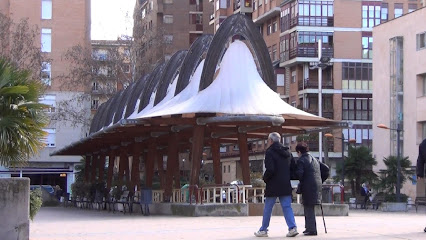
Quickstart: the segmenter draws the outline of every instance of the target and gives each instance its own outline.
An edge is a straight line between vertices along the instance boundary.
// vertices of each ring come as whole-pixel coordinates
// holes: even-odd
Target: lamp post
[[[376,126],[379,128],[397,131],[397,174],[396,193],[396,201],[399,202],[400,202],[400,192],[401,174],[401,166],[400,161],[401,157],[400,144],[400,136],[402,129],[402,127],[400,123],[398,123],[396,129],[392,128],[390,128],[387,126],[383,124],[380,124]]]
[[[345,139],[343,133],[341,139],[340,137],[336,137],[334,136],[330,133],[326,133],[324,136],[328,138],[334,138],[339,139],[341,140],[342,150],[342,183],[343,191],[342,196],[343,194],[343,200],[346,198],[344,198],[345,196],[344,188],[345,182],[345,170],[344,153],[344,143]],[[348,139],[348,142],[351,143],[357,141],[354,139]]]

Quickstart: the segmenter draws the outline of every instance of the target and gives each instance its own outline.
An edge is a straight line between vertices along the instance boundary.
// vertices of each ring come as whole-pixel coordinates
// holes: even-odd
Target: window
[[[42,140],[46,145],[46,147],[55,147],[56,145],[56,129],[54,128],[45,128],[47,129],[43,129],[43,131],[47,132],[47,137],[42,139]]]
[[[108,59],[108,51],[105,49],[94,49],[93,52],[93,59],[101,61],[104,61]]]
[[[192,24],[201,24],[203,23],[202,19],[203,21],[203,14],[190,14],[189,17],[189,23]]]
[[[268,24],[267,29],[267,35],[270,35],[272,32],[272,24],[270,24],[272,23]]]
[[[47,94],[42,96],[39,98],[39,103],[44,104],[49,106],[50,107],[46,109],[46,112],[51,113],[55,112],[56,110],[56,96],[51,94]]]
[[[44,52],[51,52],[51,29],[46,28],[42,28],[41,43],[41,51]]]
[[[342,89],[372,90],[372,63],[360,63],[346,62],[342,62]]]
[[[143,20],[146,16],[146,8],[144,8],[143,10],[142,8],[141,17]]]
[[[51,63],[47,62],[43,62],[42,64],[41,79],[41,80],[45,85],[50,86],[51,86]]]
[[[422,32],[424,33],[417,34],[416,38],[417,42],[417,50],[425,49],[426,47],[426,32]]]
[[[381,8],[381,23],[388,21],[388,3],[382,3]]]
[[[417,4],[415,3],[413,4],[408,4],[408,13],[410,13],[416,10],[417,8]]]
[[[95,81],[92,83],[92,91],[98,91],[99,89],[99,83]]]
[[[362,27],[368,28],[372,28],[376,25],[380,24],[381,16],[381,3],[379,2],[363,2],[362,9]]]
[[[373,38],[371,35],[371,33],[363,33],[362,40],[362,58],[367,59],[372,59],[372,54]],[[368,36],[369,35],[371,36]]]
[[[227,151],[227,147],[225,146],[222,147],[221,145],[220,149],[220,153],[225,153]]]
[[[263,0],[259,0],[259,7],[262,6],[263,2]]]
[[[275,61],[277,58],[277,45],[276,44],[272,46],[272,58],[271,56],[272,61]]]
[[[123,71],[126,73],[130,73],[130,65],[129,64],[125,64],[123,67]]]
[[[285,80],[284,76],[286,75],[282,74],[277,74],[277,86],[284,86],[284,81],[285,83],[284,79]]]
[[[223,166],[223,173],[226,173],[226,166]]]
[[[276,32],[278,29],[277,30],[278,27],[276,19],[272,24],[272,33]]]
[[[164,15],[163,17],[163,21],[164,23],[169,24],[173,23],[173,15]]]
[[[395,3],[394,6],[394,18],[397,18],[403,15],[403,4],[401,3]]]
[[[230,173],[230,165],[228,165],[228,173]]]
[[[235,151],[239,151],[239,145],[234,145],[233,150]]]
[[[354,139],[356,140],[356,144],[366,146],[371,149],[372,145],[373,133],[371,125],[355,125],[350,129],[344,129],[343,132],[346,147],[344,148],[347,149],[348,139]]]
[[[164,35],[164,42],[167,44],[172,44],[173,40],[173,35]]]
[[[42,13],[41,15],[42,19],[52,19],[52,0],[42,0]]]
[[[372,99],[370,98],[349,98],[343,97],[342,102],[342,119],[345,120],[371,121],[372,119]]]
[[[294,83],[296,82],[296,71],[293,71],[292,74],[291,82]]]
[[[297,11],[298,11],[299,18],[295,19],[298,24],[302,26],[334,26],[334,16],[333,1],[299,1],[298,9],[295,7],[297,6],[291,8],[292,13],[292,19],[298,17],[293,15],[297,15]]]
[[[173,0],[163,0],[163,3],[166,4],[173,4]]]
[[[92,98],[91,107],[92,110],[97,110],[99,106],[99,98]]]

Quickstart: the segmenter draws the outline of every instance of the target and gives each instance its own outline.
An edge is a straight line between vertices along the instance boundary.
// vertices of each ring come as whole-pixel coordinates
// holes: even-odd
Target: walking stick
[[[322,214],[323,222],[325,230],[325,233],[327,233],[326,225],[325,222],[323,210],[322,203],[320,203],[321,210]]]

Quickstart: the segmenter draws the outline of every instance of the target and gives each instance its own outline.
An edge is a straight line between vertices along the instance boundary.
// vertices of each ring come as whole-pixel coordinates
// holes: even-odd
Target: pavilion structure
[[[295,135],[335,128],[345,127],[343,123],[315,116],[293,107],[283,101],[275,91],[276,87],[272,65],[265,42],[250,18],[237,13],[225,19],[215,36],[205,35],[198,38],[188,50],[177,51],[169,61],[157,65],[154,70],[118,93],[100,106],[92,121],[89,136],[56,151],[51,155],[80,155],[86,157],[86,180],[90,182],[103,181],[105,161],[108,155],[107,189],[111,188],[114,166],[118,167],[118,178],[127,182],[132,190],[140,183],[139,165],[144,163],[145,175],[145,187],[152,187],[155,165],[157,165],[161,181],[160,186],[165,192],[165,198],[170,197],[173,188],[180,188],[179,153],[189,151],[191,162],[190,186],[198,184],[203,148],[210,148],[212,154],[215,183],[221,184],[220,144],[238,144],[244,185],[250,183],[248,141],[252,139],[266,139],[270,132]],[[167,165],[163,161],[163,156],[167,156]]]

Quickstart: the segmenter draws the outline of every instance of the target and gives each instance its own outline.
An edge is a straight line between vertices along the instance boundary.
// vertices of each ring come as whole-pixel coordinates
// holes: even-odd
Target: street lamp
[[[333,136],[334,135],[330,133],[326,133],[324,136],[327,138],[334,138],[339,139],[343,142],[341,143],[342,147],[342,183],[343,191],[342,196],[343,194],[343,201],[345,198],[344,199],[345,191],[344,193],[345,176],[345,170],[344,153],[344,141],[345,139],[343,133],[341,138]],[[348,142],[351,143],[356,142],[356,140],[354,139],[348,139]]]
[[[399,202],[400,202],[400,191],[401,175],[401,171],[400,160],[401,156],[400,145],[400,134],[402,130],[402,127],[400,123],[398,123],[396,129],[392,128],[390,128],[384,124],[378,124],[377,127],[380,128],[384,129],[397,131],[397,174],[396,193],[396,201]]]

